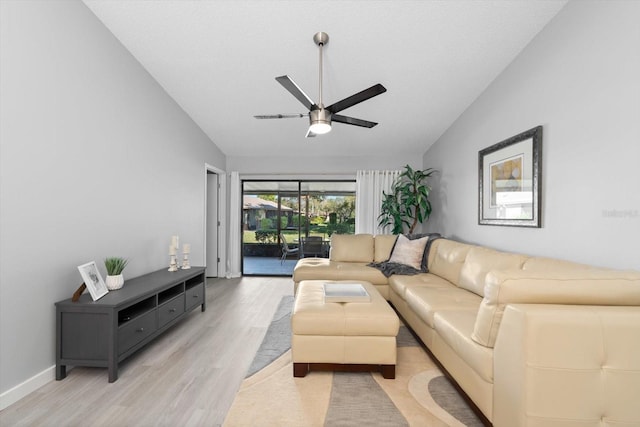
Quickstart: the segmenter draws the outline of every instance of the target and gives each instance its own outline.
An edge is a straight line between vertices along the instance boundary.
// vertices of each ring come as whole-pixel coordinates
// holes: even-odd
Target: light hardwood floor
[[[4,427],[13,426],[217,426],[221,425],[282,297],[293,293],[293,282],[291,278],[244,277],[240,279],[209,279],[207,286],[207,310],[203,313],[198,309],[150,344],[120,364],[119,379],[114,383],[108,384],[107,369],[78,367],[70,370],[66,379],[49,383],[38,390],[0,412],[0,425]]]

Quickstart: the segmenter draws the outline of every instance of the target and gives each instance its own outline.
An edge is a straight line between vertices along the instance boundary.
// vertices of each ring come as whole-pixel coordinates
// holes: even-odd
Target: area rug
[[[410,426],[482,426],[481,422],[447,379],[438,369],[408,329],[403,325],[398,336],[396,379],[392,380],[385,379],[378,373],[312,372],[303,378],[293,378],[290,344],[291,335],[290,316],[294,297],[283,297],[263,341],[225,419],[224,426],[276,426],[280,427],[387,426],[391,427]]]

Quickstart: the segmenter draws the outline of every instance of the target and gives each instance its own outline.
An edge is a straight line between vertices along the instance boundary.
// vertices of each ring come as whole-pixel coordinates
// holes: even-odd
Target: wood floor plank
[[[141,350],[120,364],[119,379],[114,383],[108,384],[107,369],[79,367],[69,370],[66,380],[51,382],[0,412],[0,426],[220,426],[249,367],[282,297],[293,294],[292,278],[243,277],[238,279],[209,279],[207,285],[207,311],[194,310],[182,321]]]

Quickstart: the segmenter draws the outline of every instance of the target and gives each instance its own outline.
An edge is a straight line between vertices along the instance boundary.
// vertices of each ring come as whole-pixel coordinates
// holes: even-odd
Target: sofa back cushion
[[[374,242],[373,235],[369,234],[343,235],[334,234],[331,236],[330,261],[353,262],[362,262],[369,263],[373,261],[374,257]]]
[[[484,296],[485,278],[488,272],[492,270],[504,270],[521,269],[527,257],[521,255],[501,252],[486,248],[480,247],[473,247],[468,252],[464,263],[460,271],[459,286],[480,296]]]
[[[596,267],[564,260],[542,257],[531,257],[524,262],[522,269],[525,270],[562,270],[566,271],[571,270],[576,270],[595,269]]]
[[[429,272],[441,277],[458,286],[460,271],[465,261],[468,252],[473,246],[441,238],[433,241],[431,245],[428,257],[428,266]]]
[[[374,236],[374,262],[385,262],[390,258],[391,252],[397,239],[397,235],[388,235],[383,234]]]
[[[547,304],[640,306],[640,271],[621,271],[592,268],[583,270],[512,270],[492,271],[487,274],[484,299],[480,305],[471,339],[482,345],[493,348],[497,337],[502,317],[507,304]]]

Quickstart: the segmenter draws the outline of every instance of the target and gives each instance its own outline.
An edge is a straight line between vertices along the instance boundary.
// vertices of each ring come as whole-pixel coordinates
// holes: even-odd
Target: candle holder
[[[191,268],[189,260],[189,254],[188,252],[184,252],[183,255],[183,259],[181,268],[184,269],[189,269]]]
[[[168,271],[170,272],[174,272],[178,271],[177,255],[179,238],[176,234],[171,239],[171,243],[169,248],[170,261]]]
[[[176,256],[175,254],[171,254],[170,257],[170,262],[168,270],[169,272],[173,272],[178,271],[178,268]]]

